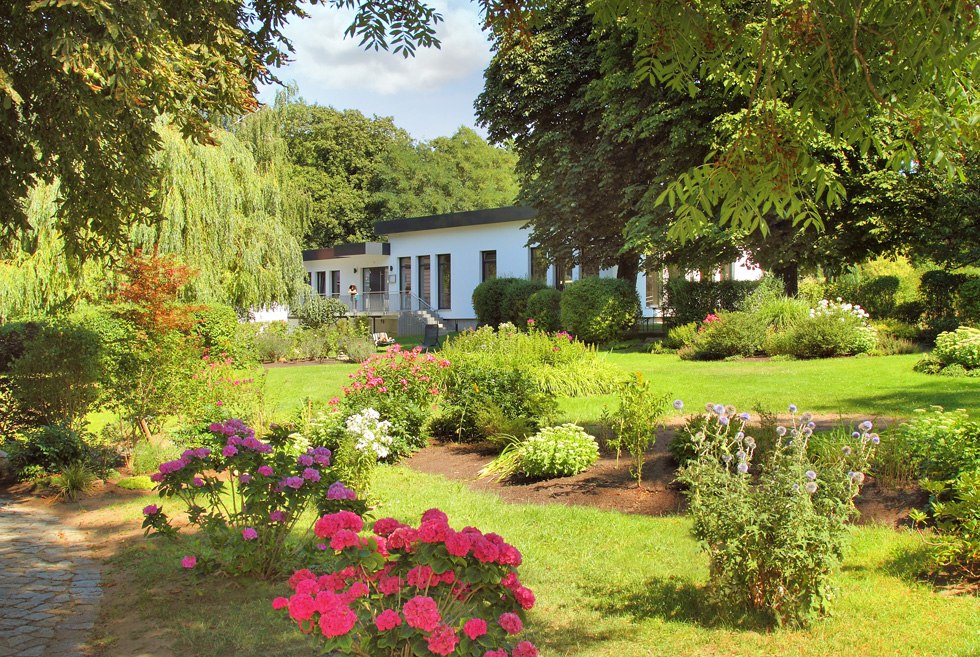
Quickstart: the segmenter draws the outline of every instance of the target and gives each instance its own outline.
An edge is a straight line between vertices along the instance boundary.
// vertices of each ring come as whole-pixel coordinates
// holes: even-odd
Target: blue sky
[[[344,38],[344,32],[353,14],[320,5],[307,6],[310,17],[292,22],[285,31],[296,49],[291,63],[276,73],[284,82],[296,82],[301,97],[308,101],[341,109],[358,109],[367,115],[392,116],[398,125],[420,140],[451,134],[461,125],[475,127],[473,103],[483,86],[482,73],[492,57],[476,4],[458,0],[435,0],[431,3],[445,18],[436,29],[443,46],[439,49],[419,49],[415,57],[406,58],[387,52],[366,51],[358,46],[358,39]],[[276,88],[266,88],[260,91],[260,101],[272,102]]]

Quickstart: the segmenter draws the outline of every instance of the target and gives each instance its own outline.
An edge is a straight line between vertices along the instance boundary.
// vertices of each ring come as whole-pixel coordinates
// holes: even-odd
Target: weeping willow
[[[103,296],[112,285],[112,260],[136,249],[175,255],[199,272],[187,291],[189,299],[206,303],[221,302],[243,309],[293,302],[304,282],[300,239],[307,229],[309,206],[306,194],[291,182],[288,156],[271,112],[264,111],[242,123],[248,126],[241,139],[228,131],[218,131],[215,146],[196,145],[184,140],[178,132],[162,122],[158,128],[164,145],[158,156],[159,177],[157,191],[161,220],[150,225],[138,224],[131,230],[128,243],[110,257],[79,262],[66,257],[63,240],[53,224],[59,201],[58,185],[38,185],[25,201],[32,229],[21,234],[19,241],[0,251],[0,322],[69,310],[82,298]]]

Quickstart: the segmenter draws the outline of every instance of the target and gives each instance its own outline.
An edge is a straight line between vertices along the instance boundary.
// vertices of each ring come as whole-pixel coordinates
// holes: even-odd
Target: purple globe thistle
[[[812,481],[816,480],[817,476],[816,472],[812,470],[808,470],[805,472],[805,476]]]
[[[877,434],[871,434],[871,442],[876,445],[880,443],[880,436]]]
[[[788,407],[789,412],[792,413],[796,413],[797,411],[797,406],[794,404],[790,404]]]
[[[711,409],[715,414],[719,415],[723,415],[725,412],[725,408],[724,406],[720,404],[716,404]]]
[[[737,466],[737,471],[741,474],[746,474],[748,471],[748,465],[744,462],[740,462]]]
[[[853,432],[852,432],[851,436],[853,439],[857,439],[861,437],[861,436],[860,432],[856,431],[855,431]]]
[[[852,450],[851,446],[846,445],[842,447],[842,451],[845,456],[847,456],[851,455],[852,451]]]
[[[817,491],[817,484],[812,481],[805,483],[804,488],[808,493],[812,494]]]
[[[866,420],[859,424],[858,428],[863,432],[869,432],[873,425],[870,421]]]
[[[747,412],[743,412],[739,414],[739,418],[744,422],[749,422],[751,418],[750,414]]]
[[[718,420],[720,424],[724,426],[728,426],[730,422],[729,418],[725,415],[719,415]]]
[[[778,426],[777,425],[776,430],[777,435],[781,437],[786,435],[787,431],[786,427],[782,426]]]
[[[678,399],[677,399],[673,401],[673,406],[676,410],[680,410],[684,408],[684,404],[682,400]]]

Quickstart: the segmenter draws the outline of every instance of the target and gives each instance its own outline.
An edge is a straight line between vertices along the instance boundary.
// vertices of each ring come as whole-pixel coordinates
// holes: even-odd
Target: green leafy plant
[[[595,438],[586,432],[583,428],[571,423],[567,423],[557,426],[545,428],[523,441],[515,439],[502,451],[501,455],[482,470],[479,476],[502,479],[513,475],[521,470],[527,477],[536,479],[569,476],[580,473],[593,465],[598,459],[598,445]]]
[[[668,412],[670,401],[670,394],[656,395],[649,382],[644,380],[640,372],[636,372],[631,378],[622,383],[619,389],[619,406],[613,418],[615,437],[608,443],[616,450],[618,459],[621,449],[625,447],[631,456],[631,471],[636,480],[638,487],[642,485],[642,472],[647,450],[655,444],[657,429]]]
[[[763,352],[766,341],[766,326],[756,314],[745,312],[719,312],[713,321],[704,324],[690,346],[688,356],[695,359],[716,360],[734,356],[752,356]]]
[[[877,344],[877,335],[875,329],[868,323],[868,315],[859,307],[842,301],[832,302],[824,299],[810,313],[810,317],[794,325],[782,335],[778,343],[782,353],[787,353],[798,358],[818,358],[859,354],[872,352]]]
[[[957,364],[968,370],[980,369],[980,328],[973,328],[965,326],[960,326],[954,331],[940,333],[936,339],[936,345],[932,355],[940,363],[945,366]]]
[[[928,571],[931,575],[977,584],[980,580],[980,468],[961,472],[953,481],[923,481],[923,485],[932,495],[931,509],[935,531],[927,535],[930,561]]]
[[[610,278],[588,277],[569,284],[562,293],[560,304],[562,327],[577,338],[589,343],[603,343],[622,338],[633,328],[640,313],[639,299],[635,289],[628,281]]]
[[[74,502],[90,490],[96,479],[95,475],[84,461],[76,461],[64,467],[58,475],[52,478],[52,486],[56,491],[56,500]]]
[[[561,328],[560,304],[561,296],[561,291],[554,288],[545,288],[534,292],[527,300],[524,318],[520,318],[525,325],[529,319],[533,319],[538,330],[549,332],[558,332]]]
[[[46,425],[31,428],[6,440],[4,444],[12,466],[22,480],[31,477],[36,471],[49,472],[58,472],[76,462],[84,462],[87,454],[87,445],[82,434],[67,427],[56,425]]]
[[[777,426],[778,441],[760,464],[755,461],[757,441],[745,432],[745,416],[721,404],[712,406],[704,428],[692,437],[697,456],[679,471],[679,480],[686,485],[695,538],[700,540],[710,560],[709,594],[725,614],[748,612],[769,623],[803,625],[829,610],[833,595],[831,576],[842,559],[848,521],[854,513],[853,499],[866,477],[864,470],[852,470],[853,461],[868,465],[879,441],[869,422],[862,423],[856,435],[831,459],[815,460],[808,449],[814,426],[809,415],[797,416],[793,405],[790,426]]]
[[[296,313],[302,327],[313,329],[332,326],[348,315],[349,311],[348,306],[338,299],[323,297],[319,295],[310,295],[300,307]]]
[[[674,349],[678,349],[682,347],[689,346],[697,339],[699,322],[690,322],[678,326],[672,327],[668,332],[664,342],[667,347]]]

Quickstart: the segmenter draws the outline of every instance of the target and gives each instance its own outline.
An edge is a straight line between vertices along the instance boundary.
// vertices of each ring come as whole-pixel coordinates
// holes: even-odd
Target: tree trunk
[[[137,425],[143,434],[146,439],[148,443],[156,445],[160,442],[155,440],[153,435],[151,432],[145,419],[141,417],[137,421]]]
[[[634,251],[628,251],[619,255],[617,259],[617,278],[629,281],[635,288],[639,270],[639,264],[640,258],[638,253]]]
[[[783,283],[784,288],[784,292],[787,296],[796,297],[798,293],[799,271],[797,262],[789,262],[773,268],[773,274],[780,278]]]

